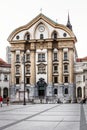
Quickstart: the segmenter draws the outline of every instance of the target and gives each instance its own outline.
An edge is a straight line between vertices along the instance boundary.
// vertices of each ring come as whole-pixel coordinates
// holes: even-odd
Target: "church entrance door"
[[[40,78],[38,82],[37,81],[38,91],[38,95],[40,98],[44,98],[46,94],[46,83],[43,78]]]

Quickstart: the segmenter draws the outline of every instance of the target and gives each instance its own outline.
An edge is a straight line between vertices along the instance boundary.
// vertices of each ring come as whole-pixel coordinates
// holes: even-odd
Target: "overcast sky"
[[[73,29],[73,31],[77,38],[76,48],[78,53],[78,57],[83,57],[87,56],[87,0],[0,0],[0,58],[6,60],[6,46],[10,45],[7,40],[7,39],[12,31],[17,28],[26,24],[30,21],[40,13],[41,13],[40,10],[42,7],[42,13],[53,20],[58,22],[60,24],[66,25],[67,21],[68,11],[70,15],[70,19]]]

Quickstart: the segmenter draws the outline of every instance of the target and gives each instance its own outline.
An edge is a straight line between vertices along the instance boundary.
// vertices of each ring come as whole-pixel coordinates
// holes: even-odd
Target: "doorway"
[[[37,83],[38,89],[38,96],[42,98],[44,98],[46,95],[46,87],[47,85],[44,79],[42,78],[41,77]]]

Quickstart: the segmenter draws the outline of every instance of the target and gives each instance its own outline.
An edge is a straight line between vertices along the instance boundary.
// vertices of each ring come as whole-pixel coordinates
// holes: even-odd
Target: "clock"
[[[44,26],[40,25],[42,26],[39,26],[39,31],[42,32],[45,30]]]

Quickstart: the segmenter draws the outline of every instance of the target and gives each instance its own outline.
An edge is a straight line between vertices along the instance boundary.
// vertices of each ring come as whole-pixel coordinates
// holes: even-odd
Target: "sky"
[[[42,13],[51,19],[55,21],[60,24],[66,25],[67,23],[68,12],[69,12],[70,20],[71,23],[73,28],[73,31],[77,39],[76,46],[78,57],[83,57],[87,56],[87,50],[86,46],[87,42],[87,12],[87,0],[0,0],[0,58],[1,58],[6,61],[6,47],[10,45],[7,39],[13,30],[28,23],[34,18],[41,13],[41,9],[42,9]]]

